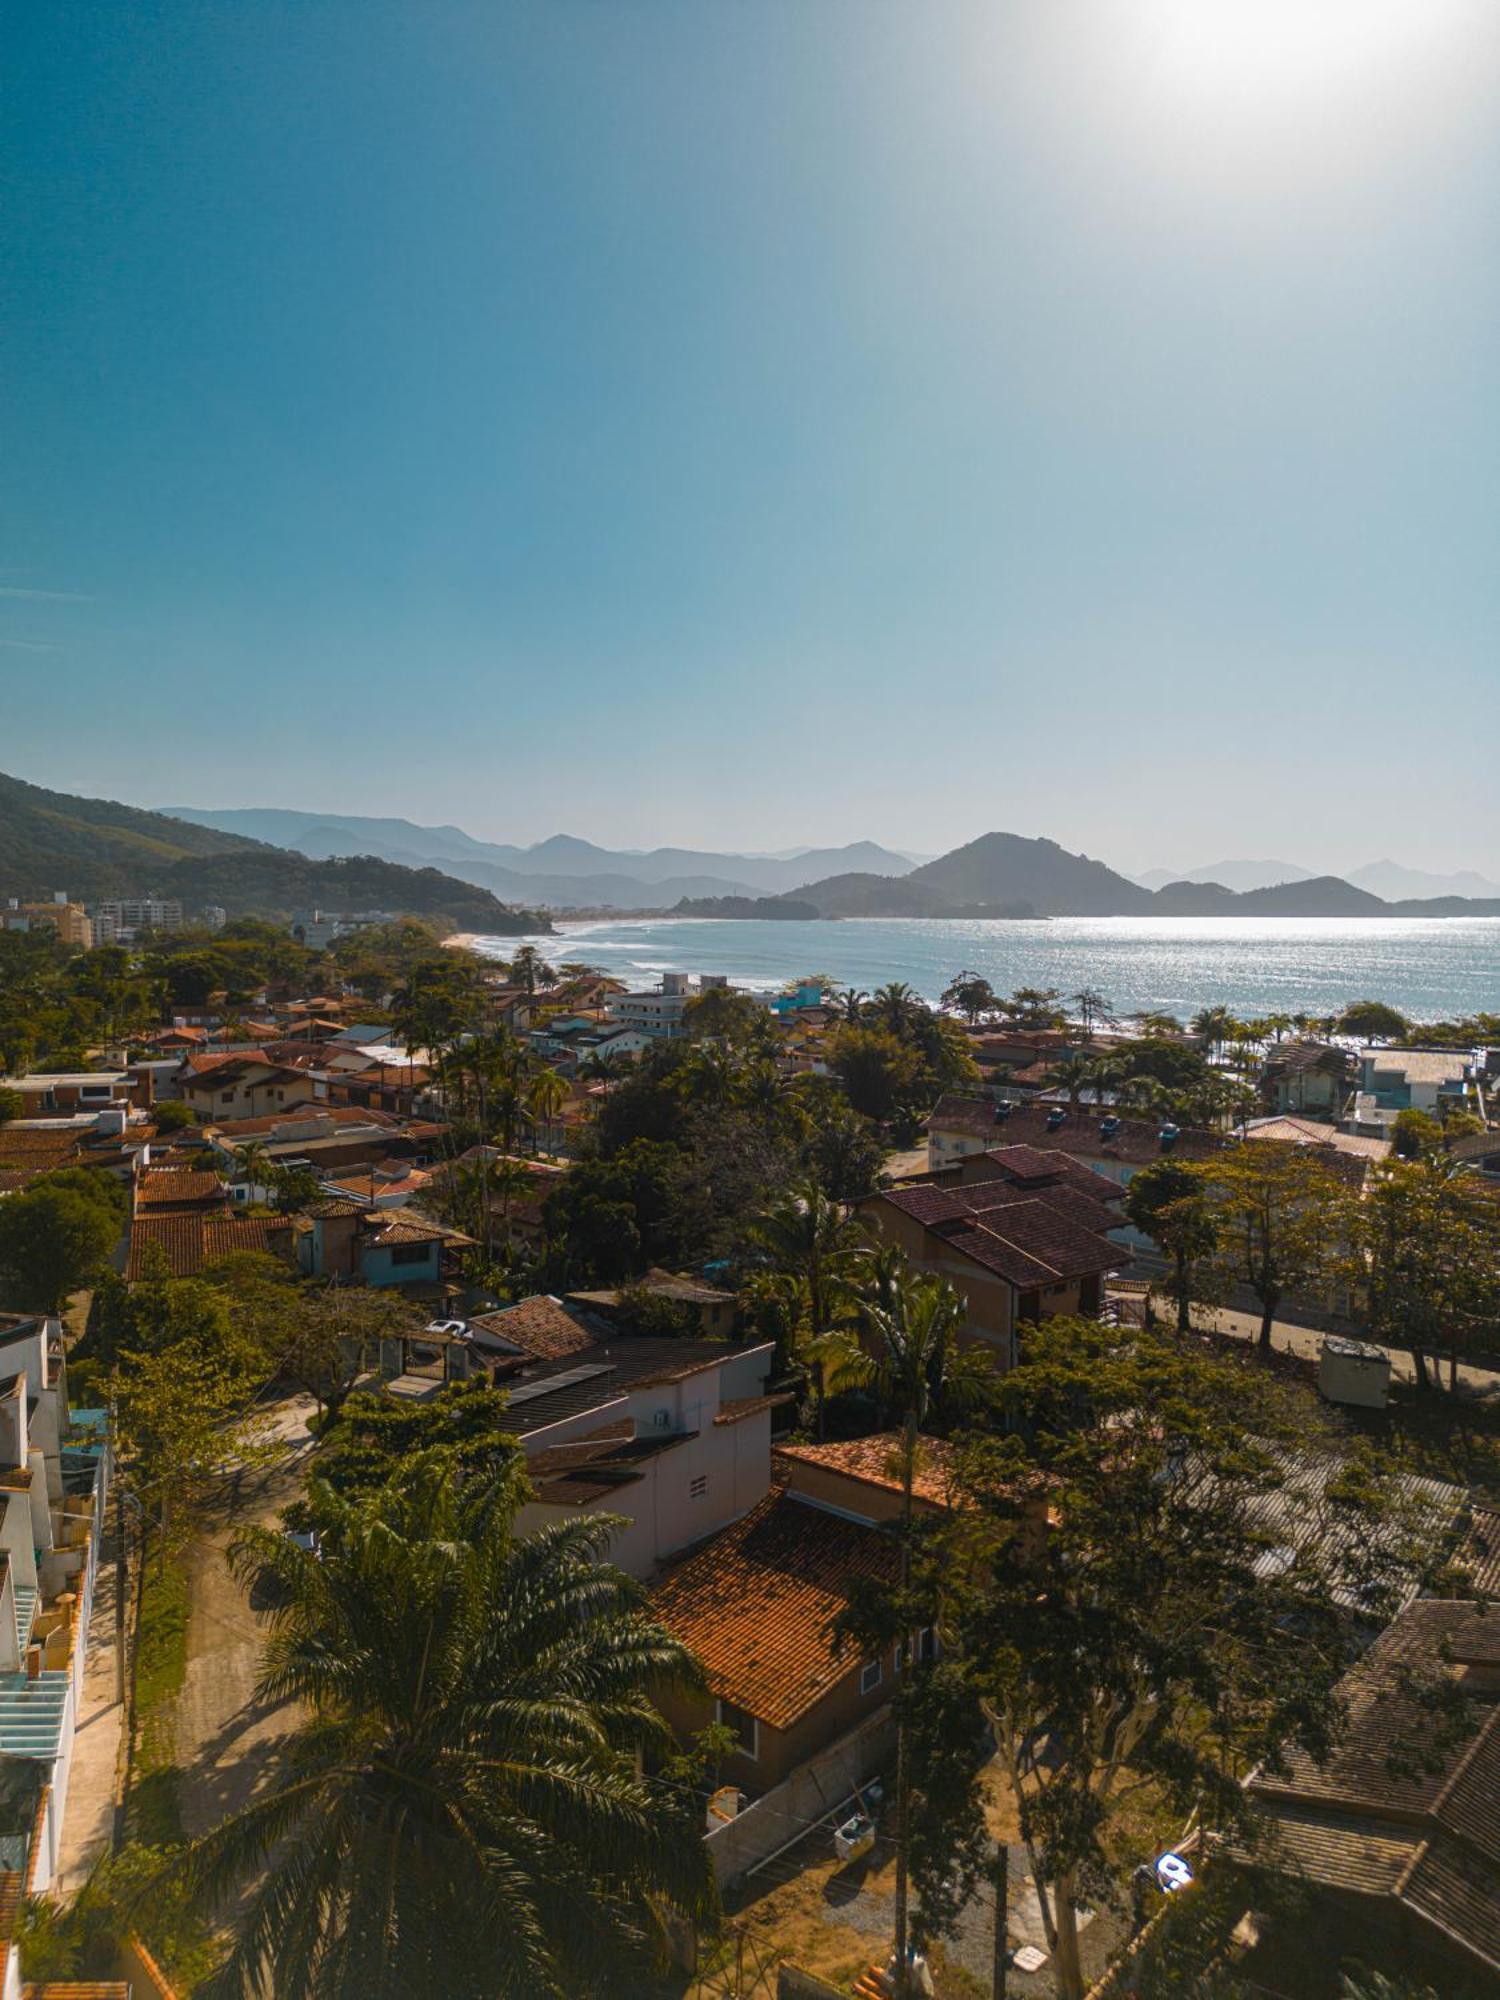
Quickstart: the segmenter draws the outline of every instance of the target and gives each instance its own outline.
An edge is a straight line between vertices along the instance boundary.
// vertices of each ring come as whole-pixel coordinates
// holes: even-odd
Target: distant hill
[[[1133,877],[1142,887],[1157,890],[1177,882],[1216,884],[1237,892],[1247,892],[1269,887],[1312,879],[1314,871],[1293,863],[1274,860],[1244,859],[1227,860],[1183,870],[1154,869]],[[1375,884],[1362,884],[1374,888]]]
[[[1237,893],[1221,883],[1171,882],[1156,893],[1156,908],[1163,914],[1196,915],[1230,914],[1242,916],[1271,915],[1331,917],[1389,914],[1389,907],[1378,898],[1339,878],[1323,876]]]
[[[902,886],[927,891],[946,906],[1013,906],[1022,902],[1047,915],[1102,916],[1149,911],[1154,903],[1150,893],[1103,863],[1081,855],[1072,854],[1050,839],[1033,839],[1006,833],[989,833],[911,872]]]
[[[1500,882],[1470,870],[1447,874],[1434,873],[1405,867],[1388,859],[1365,865],[1349,873],[1347,880],[1387,900],[1429,900],[1435,898],[1500,899]]]
[[[555,835],[526,848],[477,840],[455,825],[425,826],[403,819],[305,813],[282,809],[171,809],[194,824],[280,844],[319,859],[365,852],[410,866],[432,865],[505,896],[561,908],[662,908],[685,898],[781,894],[812,878],[857,870],[891,878],[906,874],[915,864],[907,857],[865,840],[836,849],[803,849],[777,855],[753,855],[669,847],[645,851],[611,850],[570,835]]]
[[[319,862],[249,837],[113,802],[53,792],[0,773],[0,894],[38,901],[61,889],[79,901],[155,893],[192,904],[219,903],[232,915],[255,914],[284,918],[301,908],[380,909],[448,922],[453,928],[513,936],[548,926],[534,911],[509,909],[490,892],[428,867],[412,869],[375,857]]]

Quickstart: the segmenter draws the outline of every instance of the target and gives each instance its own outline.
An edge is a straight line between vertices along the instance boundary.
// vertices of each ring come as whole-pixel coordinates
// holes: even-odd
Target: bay
[[[533,940],[551,962],[579,960],[635,985],[653,985],[663,971],[722,973],[741,986],[770,987],[813,972],[865,990],[899,980],[932,1001],[961,969],[980,973],[1004,996],[1023,986],[1054,988],[1069,996],[1088,986],[1103,992],[1117,1014],[1160,1009],[1185,1017],[1206,1005],[1224,1005],[1240,1018],[1277,1013],[1329,1014],[1351,1000],[1378,997],[1418,1020],[1500,1012],[1500,919],[1117,918],[1018,921],[877,919],[796,922],[702,919],[597,920],[559,924],[557,934]],[[484,954],[508,959],[520,939],[473,939]]]

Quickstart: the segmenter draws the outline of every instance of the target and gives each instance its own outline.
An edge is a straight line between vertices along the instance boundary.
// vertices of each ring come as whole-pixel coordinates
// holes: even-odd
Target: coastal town
[[[1500,1554],[1500,1017],[1415,1022],[1366,995],[1329,1017],[1122,1016],[1099,989],[996,991],[963,967],[930,999],[897,980],[860,992],[808,974],[759,991],[707,969],[634,986],[528,942],[500,961],[399,912],[254,918],[162,899],[147,887],[88,907],[61,889],[0,911],[0,1407],[10,1406],[0,1702],[6,1992],[186,1994],[227,1968],[292,1992],[294,1954],[397,1951],[415,1991],[825,1996],[1494,1993],[1500,1980],[1500,1654],[1488,1610]],[[404,1856],[394,1942],[345,1926],[307,1868],[371,1869],[385,1839]],[[445,1928],[463,1923],[479,1985],[437,1984]],[[449,1814],[486,1827],[479,1852],[453,1842]]]

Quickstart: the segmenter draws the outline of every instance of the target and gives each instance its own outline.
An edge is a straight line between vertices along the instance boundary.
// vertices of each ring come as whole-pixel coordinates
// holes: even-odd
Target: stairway
[[[876,1963],[871,1963],[855,1981],[852,1992],[860,2000],[889,2000],[893,1990],[893,1984],[888,1974]]]
[[[23,1659],[29,1642],[35,1617],[38,1593],[36,1587],[17,1583],[13,1585],[16,1615],[18,1657]]]
[[[51,1761],[57,1754],[72,1677],[66,1670],[44,1671],[34,1679],[24,1673],[0,1675],[0,1753]]]

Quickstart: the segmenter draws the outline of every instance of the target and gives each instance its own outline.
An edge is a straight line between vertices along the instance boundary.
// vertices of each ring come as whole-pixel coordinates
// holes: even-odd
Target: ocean
[[[1015,922],[877,919],[795,922],[702,919],[606,920],[559,924],[557,935],[533,939],[552,963],[580,961],[635,984],[652,985],[663,971],[724,973],[737,985],[768,988],[814,972],[865,990],[896,980],[932,1001],[961,969],[980,973],[1004,996],[1023,986],[1054,988],[1069,996],[1089,985],[1104,994],[1117,1015],[1161,1009],[1185,1018],[1203,1006],[1224,1004],[1239,1019],[1278,1013],[1328,1014],[1354,999],[1379,998],[1416,1019],[1454,1018],[1483,1011],[1500,1013],[1500,919],[1296,919],[1123,917]],[[476,939],[477,950],[508,959],[520,939]]]

